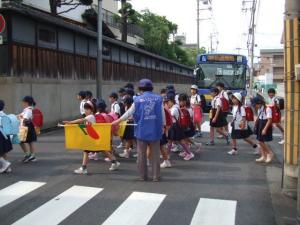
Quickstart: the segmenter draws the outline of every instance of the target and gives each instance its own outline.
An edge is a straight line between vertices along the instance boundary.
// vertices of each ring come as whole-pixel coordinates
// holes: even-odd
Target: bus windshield
[[[244,89],[246,85],[246,78],[247,66],[245,65],[234,63],[225,63],[219,64],[221,63],[215,64],[217,63],[206,63],[204,64],[199,64],[199,65],[196,71],[196,79],[197,85],[201,88],[209,88],[214,87],[217,82],[222,82],[224,83],[226,88],[231,89]]]

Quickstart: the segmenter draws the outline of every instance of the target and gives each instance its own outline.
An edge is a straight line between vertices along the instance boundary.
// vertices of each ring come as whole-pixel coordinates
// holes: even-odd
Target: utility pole
[[[197,53],[200,54],[200,0],[197,0]]]
[[[297,196],[297,225],[300,225],[300,162],[299,151],[300,146],[299,142],[300,136],[300,96],[299,92],[300,88],[300,81],[296,79],[295,72],[295,65],[300,64],[300,53],[299,44],[300,30],[299,26],[300,6],[300,0],[286,0],[285,3],[284,41],[285,55],[285,75],[284,79],[285,85],[285,127],[284,164],[283,189],[283,193],[294,198]]]
[[[254,63],[255,45],[255,27],[256,29],[255,21],[256,5],[257,1],[255,0],[253,0],[252,7],[251,25],[251,31],[248,33],[251,33],[252,40],[251,41],[251,60],[251,68],[250,81],[250,86],[249,84],[250,91],[249,89],[250,96],[253,96],[253,92],[254,74]]]
[[[102,25],[103,18],[102,9],[102,0],[98,0],[98,26],[97,39],[98,43],[97,54],[97,68],[96,87],[97,98],[102,98],[102,93],[103,75],[103,61],[102,48],[103,50]]]

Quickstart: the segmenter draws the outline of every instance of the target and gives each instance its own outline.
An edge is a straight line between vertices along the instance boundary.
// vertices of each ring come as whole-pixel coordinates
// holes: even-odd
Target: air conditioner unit
[[[295,65],[295,80],[300,81],[300,64],[296,64],[298,65]]]

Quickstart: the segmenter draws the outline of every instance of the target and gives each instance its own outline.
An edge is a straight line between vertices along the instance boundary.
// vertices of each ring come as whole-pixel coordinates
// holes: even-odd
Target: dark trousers
[[[148,177],[147,157],[147,148],[149,145],[151,153],[151,157],[150,161],[152,162],[152,178],[155,179],[159,179],[160,177],[160,140],[151,142],[139,140],[137,140],[137,144],[138,162],[138,168],[140,175],[141,178],[147,179]]]

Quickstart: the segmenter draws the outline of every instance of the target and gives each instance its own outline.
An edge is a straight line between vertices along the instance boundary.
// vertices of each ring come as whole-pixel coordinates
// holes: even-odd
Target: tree
[[[93,0],[49,0],[51,14],[54,15],[56,15],[68,12],[72,10],[77,8],[78,6],[83,5],[91,5],[93,2]],[[57,8],[62,6],[70,6],[70,8],[64,11],[57,13]]]

